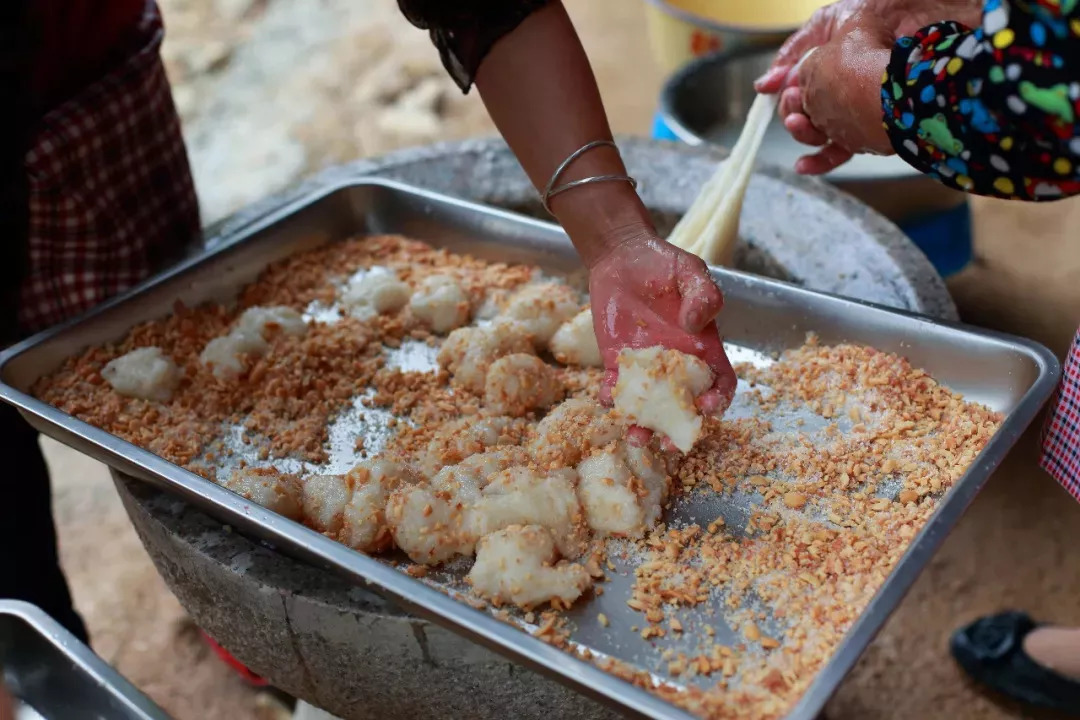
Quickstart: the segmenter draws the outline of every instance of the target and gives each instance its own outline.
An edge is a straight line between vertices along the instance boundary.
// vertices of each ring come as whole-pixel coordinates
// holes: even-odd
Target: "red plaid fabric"
[[[20,290],[19,321],[24,331],[35,331],[78,314],[139,282],[198,236],[199,222],[197,202],[176,112],[160,55],[163,27],[156,3],[149,1],[140,23],[140,36],[146,40],[138,51],[102,78],[48,113],[37,127],[25,162],[29,194],[28,264]]]
[[[1054,409],[1047,422],[1043,444],[1043,452],[1040,462],[1041,467],[1057,480],[1076,499],[1080,502],[1080,330],[1078,330],[1064,367],[1062,382],[1059,388]]]

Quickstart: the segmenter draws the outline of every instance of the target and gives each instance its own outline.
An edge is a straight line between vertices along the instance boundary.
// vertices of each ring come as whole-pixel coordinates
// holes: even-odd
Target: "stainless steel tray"
[[[15,695],[17,705],[16,718],[41,717],[47,720],[91,717],[103,720],[168,720],[169,716],[60,625],[35,606],[15,601],[0,601],[0,674],[6,687]]]
[[[352,551],[311,530],[284,519],[158,457],[41,402],[27,394],[34,382],[83,348],[121,339],[135,324],[168,315],[178,299],[191,306],[212,299],[227,301],[271,262],[324,243],[364,233],[399,233],[482,258],[538,265],[554,275],[580,273],[578,258],[563,232],[554,225],[386,181],[374,180],[335,187],[311,196],[236,231],[230,239],[78,319],[29,339],[0,355],[0,397],[18,407],[27,419],[43,432],[131,476],[166,489],[233,525],[302,559],[338,571],[403,606],[628,713],[655,718],[689,718],[688,714],[660,699],[397,570],[386,563]],[[1060,370],[1049,350],[1026,340],[927,319],[736,272],[713,269],[727,296],[721,328],[733,352],[755,358],[802,345],[811,330],[825,343],[856,342],[901,355],[956,391],[1007,415],[1003,425],[962,478],[952,488],[789,717],[807,720],[817,715],[974,496],[1053,391]],[[572,613],[581,631],[574,639],[597,652],[631,662],[639,660],[631,646],[587,624],[584,613]],[[588,612],[625,613],[630,580],[616,578]],[[718,503],[708,509],[715,514],[727,511]]]

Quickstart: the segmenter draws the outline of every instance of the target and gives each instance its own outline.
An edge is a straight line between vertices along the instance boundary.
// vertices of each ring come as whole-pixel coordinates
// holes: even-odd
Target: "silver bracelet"
[[[637,183],[635,179],[627,175],[607,175],[591,176],[556,186],[557,181],[574,160],[590,150],[602,146],[609,146],[618,150],[618,146],[613,141],[605,140],[598,140],[587,143],[569,155],[558,167],[549,181],[541,198],[543,207],[549,214],[554,215],[550,207],[550,199],[557,195],[580,186],[598,182],[619,181],[628,182],[636,191]]]

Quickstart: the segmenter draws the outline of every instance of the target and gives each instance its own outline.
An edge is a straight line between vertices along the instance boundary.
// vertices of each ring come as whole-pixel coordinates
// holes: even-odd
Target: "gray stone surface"
[[[140,537],[159,571],[194,620],[252,669],[294,695],[345,718],[404,718],[421,715],[452,718],[599,718],[611,715],[604,708],[441,628],[398,611],[377,596],[327,572],[309,566],[244,537],[183,502],[134,481],[117,476],[117,488]],[[813,288],[952,320],[957,314],[944,285],[928,261],[892,224],[829,185],[766,168],[755,176],[748,193],[739,235],[746,241],[736,261],[740,268],[778,277]],[[328,185],[373,175],[401,180],[441,192],[541,215],[534,191],[501,140],[481,140],[419,148],[331,169],[290,191],[258,203],[206,232],[211,245],[286,202]],[[670,228],[714,169],[721,153],[634,139],[621,141],[624,155],[662,234]]]

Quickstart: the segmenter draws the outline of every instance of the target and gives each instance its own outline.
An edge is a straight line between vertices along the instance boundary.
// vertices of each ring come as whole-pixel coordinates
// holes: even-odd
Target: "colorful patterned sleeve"
[[[949,186],[973,194],[1042,202],[1080,194],[1080,0],[986,0],[981,28],[969,29],[955,22],[938,23],[897,41],[883,79],[882,96],[885,126],[895,151],[914,167]]]

